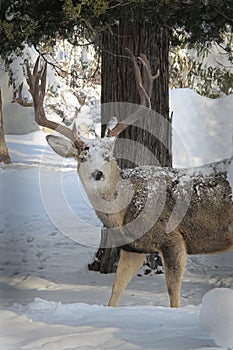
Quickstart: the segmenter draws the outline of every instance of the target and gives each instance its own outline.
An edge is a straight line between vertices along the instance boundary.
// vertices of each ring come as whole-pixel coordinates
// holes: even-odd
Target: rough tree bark
[[[4,162],[6,164],[12,163],[11,162],[7,147],[5,140],[4,134],[3,119],[2,106],[2,102],[1,87],[0,90],[0,162]]]
[[[107,31],[102,34],[102,67],[101,71],[102,85],[101,103],[118,102],[139,103],[139,96],[137,90],[132,60],[128,54],[126,48],[129,49],[136,57],[141,53],[146,55],[150,63],[153,75],[159,68],[160,73],[159,78],[154,81],[153,91],[151,101],[151,106],[153,110],[162,115],[165,119],[170,121],[169,110],[168,69],[169,39],[169,34],[166,29],[147,22],[142,23],[138,21],[132,22],[124,20]],[[143,123],[141,127],[129,127],[119,136],[127,139],[136,140],[148,148],[155,156],[161,166],[172,166],[171,145],[171,132],[170,123],[166,123],[166,128],[160,124],[159,120],[153,123],[158,137],[153,136],[152,124],[148,126],[150,133],[143,130]],[[99,271],[103,273],[115,272],[120,248],[99,248],[94,263],[90,264],[89,269]],[[119,165],[123,168],[136,165],[125,159],[119,159]],[[148,259],[148,265],[154,268],[159,262],[158,257],[153,256]],[[106,125],[106,121],[112,115],[106,116],[102,110],[102,134],[104,135]],[[108,239],[102,232],[102,243]],[[148,164],[154,164],[149,161]]]

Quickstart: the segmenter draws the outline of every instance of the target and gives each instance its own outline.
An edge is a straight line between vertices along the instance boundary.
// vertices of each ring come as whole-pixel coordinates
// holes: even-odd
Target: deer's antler
[[[66,137],[72,141],[79,150],[81,150],[85,147],[85,143],[82,141],[78,135],[76,127],[74,126],[73,130],[72,130],[65,126],[54,121],[48,120],[45,113],[43,105],[46,88],[47,64],[46,62],[44,66],[40,71],[39,68],[40,55],[36,61],[35,65],[32,73],[27,61],[26,63],[28,82],[30,88],[29,90],[31,94],[33,99],[33,103],[27,103],[23,101],[22,94],[22,90],[23,84],[20,85],[19,93],[19,97],[17,100],[18,103],[24,106],[34,106],[35,116],[35,120],[38,125],[54,130],[58,132]]]
[[[137,88],[140,98],[140,105],[147,107],[151,110],[151,97],[153,85],[154,80],[158,78],[160,73],[158,68],[156,75],[152,75],[150,64],[146,56],[142,53],[136,58],[128,48],[127,50],[130,55],[132,59],[135,73],[135,77]],[[127,126],[133,123],[140,118],[142,114],[139,110],[127,117],[122,121],[118,123],[113,129],[107,131],[107,136],[109,137],[114,136],[118,136],[123,130],[127,128]],[[142,75],[141,70],[138,64],[137,59],[142,63],[143,67],[143,73]]]

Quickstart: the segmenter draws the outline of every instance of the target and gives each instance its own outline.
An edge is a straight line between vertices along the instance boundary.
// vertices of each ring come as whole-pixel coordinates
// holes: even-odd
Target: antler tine
[[[141,117],[145,114],[145,111],[142,107],[140,108],[128,116],[122,121],[117,123],[117,125],[112,129],[108,129],[107,132],[107,137],[115,137],[119,136],[120,133],[130,125],[131,125],[135,122]],[[146,106],[143,107],[146,108]]]
[[[159,67],[156,74],[154,75],[152,75],[151,70],[150,64],[145,54],[141,53],[140,53],[139,57],[137,58],[141,61],[145,68],[150,79],[153,80],[157,79],[160,75]]]
[[[43,104],[46,88],[47,66],[47,62],[45,65],[40,71],[39,68],[40,55],[37,59],[32,74],[28,62],[26,62],[27,71],[29,87],[30,87],[30,92],[32,96],[35,114],[35,120],[39,126],[50,128],[48,129],[54,130],[58,132],[66,137],[71,140],[80,152],[84,148],[85,144],[80,138],[75,130],[72,130],[65,126],[53,121],[47,119],[44,109]]]
[[[43,104],[45,94],[46,86],[46,85],[47,63],[39,72],[38,69],[39,60],[37,59],[36,63],[33,70],[33,76],[32,74],[33,79],[31,80],[32,90],[32,94],[34,105],[35,115],[35,119],[37,123],[43,126],[42,124],[46,124],[47,123],[47,119],[44,111]],[[41,84],[40,86],[40,82],[41,80]],[[41,78],[44,77],[44,79]]]
[[[47,63],[46,61],[44,68],[42,72],[41,83],[41,94],[44,99],[45,92],[46,90],[46,86],[47,70]]]
[[[145,92],[145,96],[148,102],[149,108],[151,108],[151,101],[150,101],[152,93],[153,85],[154,80],[158,78],[160,74],[159,69],[158,69],[156,74],[154,75],[152,75],[150,64],[145,54],[141,53],[140,54],[138,58],[143,65],[144,69],[144,74],[143,85]]]
[[[146,99],[148,102],[148,96],[146,90],[144,89],[141,72],[136,60],[136,59],[132,52],[127,48],[126,49],[130,55],[132,59],[134,67],[135,74],[135,78],[138,91],[140,98],[140,105],[145,105],[146,103]]]
[[[40,56],[38,56],[33,69],[33,76],[36,76],[38,73],[38,69],[40,60]]]
[[[109,137],[115,137],[119,136],[119,135],[123,130],[127,128],[128,124],[124,123],[117,123],[117,125],[112,129],[108,129],[106,134],[108,138]]]
[[[38,57],[35,64],[33,71],[33,73],[31,73],[31,71],[28,60],[26,60],[26,66],[28,82],[30,88],[29,90],[30,92],[34,90],[35,82],[35,77],[36,77],[38,73],[38,69],[40,58],[40,56],[38,56]]]
[[[138,58],[143,65],[144,70],[146,74],[142,77],[141,71],[136,59],[132,52],[127,48],[126,50],[130,55],[132,59],[134,68],[136,84],[140,98],[140,105],[146,107],[146,104],[151,110],[151,100],[150,102],[152,91],[153,85],[153,81],[159,76],[159,72],[153,76],[151,70],[149,62],[147,58],[144,54],[140,54]],[[127,117],[122,121],[118,123],[111,131],[110,128],[107,132],[108,137],[114,136],[118,136],[127,126],[133,123],[140,118],[143,114],[142,108],[137,110],[137,111]]]

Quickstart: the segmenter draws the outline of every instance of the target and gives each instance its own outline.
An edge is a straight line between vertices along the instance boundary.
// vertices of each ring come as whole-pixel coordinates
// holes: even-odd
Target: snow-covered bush
[[[45,110],[48,118],[59,122],[63,122],[68,125],[72,123],[74,119],[78,117],[82,106],[87,105],[93,106],[94,102],[99,99],[100,93],[99,84],[92,78],[93,72],[97,71],[98,65],[97,58],[93,47],[84,50],[81,46],[74,47],[66,41],[59,41],[55,47],[51,48],[41,47],[41,49],[47,49],[46,54],[42,54],[42,59],[48,63],[47,76],[47,89],[45,99]],[[11,99],[7,102],[3,112],[5,117],[6,133],[11,133],[23,134],[37,130],[39,126],[35,125],[33,108],[24,108],[16,104],[11,104],[12,100],[16,100],[18,96],[20,83],[23,83],[22,97],[25,102],[31,101],[31,96],[28,90],[25,61],[27,60],[30,66],[33,66],[39,54],[35,48],[26,45],[20,56],[13,53],[8,57],[7,65],[11,84],[13,88],[13,94],[11,94]],[[3,90],[7,89],[7,83],[4,83]]]
[[[225,288],[216,288],[207,293],[203,298],[202,305],[200,313],[200,319],[203,325],[211,334],[216,344],[227,349],[233,349],[233,290]]]
[[[213,42],[207,46],[196,44],[193,48],[189,48],[185,41],[185,33],[177,31],[176,34],[181,44],[175,47],[171,47],[169,60],[170,70],[170,88],[191,88],[198,92],[199,94],[213,98],[231,94],[233,91],[232,81],[233,77],[232,54],[233,50],[232,39],[233,37],[231,32],[226,30],[223,34],[222,45]]]

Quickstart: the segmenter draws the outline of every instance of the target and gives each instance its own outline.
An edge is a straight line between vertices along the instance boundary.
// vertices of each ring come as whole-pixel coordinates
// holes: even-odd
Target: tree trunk
[[[152,73],[155,74],[159,68],[160,75],[158,79],[154,81],[151,103],[152,109],[164,117],[166,121],[170,121],[169,110],[168,69],[169,39],[169,35],[166,29],[159,27],[155,24],[135,22],[128,22],[124,20],[107,31],[102,34],[102,67],[101,71],[102,85],[101,104],[112,102],[123,102],[139,104],[139,97],[136,86],[135,75],[132,60],[128,54],[126,48],[130,50],[135,57],[141,53],[145,54],[150,62]],[[171,130],[170,123],[164,123],[164,118],[158,118],[155,112],[151,121],[143,120],[135,126],[129,127],[120,135],[119,142],[116,142],[115,150],[116,154],[121,154],[125,152],[121,148],[120,138],[135,140],[150,150],[155,157],[152,159],[145,160],[143,151],[138,159],[137,149],[130,150],[135,153],[128,156],[129,151],[127,148],[127,159],[118,159],[119,166],[123,168],[142,164],[168,166],[172,166],[171,145]],[[114,272],[116,265],[116,259],[119,255],[119,248],[100,248],[96,256],[95,262],[89,265],[89,269],[93,269],[105,273]],[[111,111],[111,106],[108,108],[102,107],[102,137],[106,128],[106,124],[112,115],[116,115],[116,111]],[[156,268],[157,264],[161,266],[161,260],[157,257],[153,256],[148,259],[147,264],[152,268]],[[150,131],[145,131],[145,123],[147,123],[146,129]],[[102,240],[106,238],[102,236]]]
[[[5,140],[4,134],[3,119],[2,108],[2,104],[1,87],[0,90],[0,162],[4,162],[6,164],[12,163],[11,162],[8,151]]]

